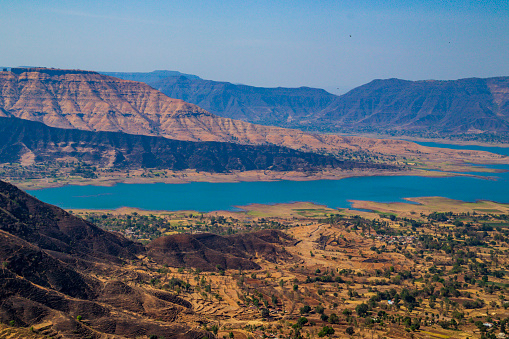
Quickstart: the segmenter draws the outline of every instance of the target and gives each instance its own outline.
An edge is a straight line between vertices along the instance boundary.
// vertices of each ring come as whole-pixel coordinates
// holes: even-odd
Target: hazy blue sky
[[[428,1],[422,0],[388,1],[193,1],[46,1],[0,0],[0,66],[32,65],[61,68],[75,68],[105,71],[151,71],[157,69],[169,69],[198,75],[204,78],[266,87],[285,86],[291,87],[306,86],[343,89],[357,86],[377,78],[430,79],[448,79],[509,75],[509,1]]]

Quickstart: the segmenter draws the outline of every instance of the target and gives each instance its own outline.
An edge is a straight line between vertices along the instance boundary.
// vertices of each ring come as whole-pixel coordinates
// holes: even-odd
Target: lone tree
[[[302,326],[307,323],[308,323],[308,319],[305,317],[300,317],[297,322],[300,326]]]
[[[356,307],[356,311],[359,317],[365,317],[369,314],[368,313],[369,308],[367,304],[363,303]]]

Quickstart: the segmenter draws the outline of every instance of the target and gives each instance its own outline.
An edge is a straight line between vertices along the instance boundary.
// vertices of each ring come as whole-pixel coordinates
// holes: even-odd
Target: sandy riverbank
[[[118,183],[135,184],[165,183],[172,184],[180,184],[196,182],[225,183],[267,181],[279,181],[283,180],[296,181],[329,180],[338,180],[351,177],[372,176],[414,176],[437,177],[460,176],[471,176],[476,177],[475,175],[455,172],[432,171],[420,169],[411,169],[407,170],[394,171],[374,170],[355,170],[351,171],[333,170],[309,173],[303,172],[248,171],[244,172],[228,173],[216,173],[198,172],[191,170],[177,172],[167,171],[165,176],[154,177],[150,177],[119,175],[101,176],[94,179],[84,179],[80,177],[71,177],[63,179],[37,179],[20,181],[4,179],[24,190],[32,190],[73,185],[83,186],[87,185],[98,186],[113,186]]]

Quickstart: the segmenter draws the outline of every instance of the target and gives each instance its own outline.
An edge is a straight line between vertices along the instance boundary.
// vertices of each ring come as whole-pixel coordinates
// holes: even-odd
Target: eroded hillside
[[[20,69],[16,72],[0,72],[0,107],[2,116],[13,117],[42,122],[48,126],[91,131],[120,131],[125,133],[167,137],[171,139],[193,141],[215,141],[245,144],[272,144],[309,152],[327,153],[343,158],[352,156],[352,150],[360,154],[354,155],[357,160],[377,161],[375,157],[405,158],[412,157],[422,162],[433,161],[481,162],[495,160],[499,157],[480,152],[471,152],[467,157],[462,151],[430,149],[409,142],[386,140],[375,142],[385,147],[378,147],[376,153],[364,145],[374,142],[366,138],[344,137],[340,136],[311,134],[296,130],[252,124],[213,115],[195,105],[171,98],[145,84],[101,75],[95,72],[45,69]]]

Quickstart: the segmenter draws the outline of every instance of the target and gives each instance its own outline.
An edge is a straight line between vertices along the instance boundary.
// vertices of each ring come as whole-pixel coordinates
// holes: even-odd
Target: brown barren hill
[[[0,287],[0,323],[7,323],[15,327],[32,327],[32,331],[51,337],[80,338],[91,337],[96,338],[112,335],[116,337],[139,337],[155,335],[176,338],[197,338],[212,337],[208,332],[192,328],[188,321],[193,319],[192,304],[169,292],[144,287],[139,284],[149,277],[145,274],[139,274],[125,267],[127,258],[132,266],[139,262],[134,253],[145,251],[141,245],[136,245],[119,235],[104,231],[53,206],[42,203],[11,185],[0,182]]]
[[[147,246],[148,254],[155,262],[175,267],[191,267],[209,271],[219,269],[260,269],[259,265],[252,260],[257,259],[263,259],[275,263],[292,259],[291,255],[283,249],[283,245],[293,244],[291,239],[282,232],[273,230],[226,236],[221,236],[209,233],[191,234],[179,234],[162,237],[154,240]]]
[[[74,216],[55,206],[44,203],[22,191],[10,184],[0,181],[0,229],[44,249],[77,256],[81,258],[92,257],[96,259],[105,259],[109,261],[118,261],[120,257],[131,258],[142,250],[141,246],[118,235],[103,230],[92,224]]]
[[[257,125],[214,115],[195,105],[176,99],[171,98],[143,83],[119,79],[89,71],[36,68],[13,68],[11,72],[0,72],[0,116],[13,117],[42,122],[53,127],[94,131],[112,131],[154,136],[161,136],[172,139],[192,141],[218,141],[245,144],[272,144],[310,152],[328,153],[340,156],[349,151],[371,152],[363,148],[363,142],[354,138],[341,136],[312,134],[301,131],[276,127]],[[455,151],[441,151],[431,152],[435,158],[442,153],[443,158],[472,161],[492,160],[492,156],[483,155],[478,152],[474,158],[467,158]],[[402,142],[406,145],[400,148],[407,155],[421,156],[423,147],[410,142]],[[380,154],[394,154],[393,141],[385,140],[386,146],[380,149]]]

